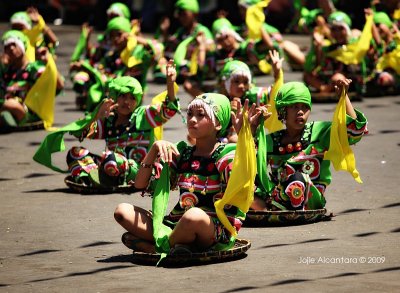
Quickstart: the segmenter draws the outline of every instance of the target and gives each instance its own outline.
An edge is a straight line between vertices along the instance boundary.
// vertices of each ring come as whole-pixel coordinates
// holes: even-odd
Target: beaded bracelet
[[[153,164],[147,164],[143,162],[141,162],[140,165],[141,167],[146,168],[151,168]]]

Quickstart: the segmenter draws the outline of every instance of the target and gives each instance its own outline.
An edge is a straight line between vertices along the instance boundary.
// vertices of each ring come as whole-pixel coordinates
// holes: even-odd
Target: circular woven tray
[[[23,124],[24,125],[18,125],[20,126],[16,127],[14,131],[19,131],[24,132],[22,131],[39,130],[44,129],[44,125],[43,121],[34,121],[36,122],[31,122]]]
[[[89,186],[82,184],[74,182],[71,176],[67,176],[64,180],[65,183],[69,188],[75,192],[82,194],[100,194],[121,193],[133,193],[137,191],[134,186],[130,185],[122,185],[113,187],[113,186],[108,187],[99,185],[91,186]]]
[[[232,260],[244,255],[247,250],[251,247],[251,241],[244,239],[236,239],[236,241],[233,248],[225,251],[217,251],[197,252],[193,252],[189,254],[175,255],[168,255],[163,259],[162,264],[165,265],[180,265],[202,263],[222,262],[223,261]],[[133,251],[133,261],[135,262],[149,264],[157,264],[160,258],[160,254],[140,252],[138,251]]]
[[[278,225],[284,225],[297,224],[310,223],[329,219],[332,217],[330,215],[326,215],[327,210],[325,209],[307,210],[296,210],[274,211],[261,211],[249,210],[246,215],[245,225],[255,225],[259,226]]]

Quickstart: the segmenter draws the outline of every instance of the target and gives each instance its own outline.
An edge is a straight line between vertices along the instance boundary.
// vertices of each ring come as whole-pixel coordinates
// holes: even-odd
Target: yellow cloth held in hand
[[[400,20],[400,9],[396,9],[393,13],[393,19],[396,20]]]
[[[161,103],[166,100],[167,95],[167,91],[163,91],[163,92],[159,94],[153,98],[151,103],[152,105],[156,104]],[[159,140],[163,139],[163,127],[162,125],[154,128],[154,134],[155,140]],[[174,89],[175,95],[176,95],[179,89],[179,87],[175,82],[174,85]]]
[[[248,38],[253,40],[260,39],[261,37],[261,29],[265,21],[265,15],[263,9],[268,6],[271,1],[272,0],[263,0],[258,3],[251,6],[247,9],[246,13],[246,17],[245,19],[248,30]]]
[[[192,75],[196,75],[198,71],[198,62],[199,48],[196,47],[191,56],[190,64],[190,68],[189,68],[191,76]]]
[[[33,47],[30,43],[29,41],[27,44],[27,46],[25,54],[27,58],[30,62],[34,62],[36,60],[35,51],[35,47]]]
[[[255,146],[248,120],[247,111],[244,116],[243,126],[239,133],[237,145],[231,173],[229,181],[223,197],[214,203],[217,215],[220,221],[233,237],[237,237],[237,231],[230,223],[224,211],[224,205],[232,205],[237,207],[245,213],[248,211],[254,199],[254,182],[256,174],[256,155]]]
[[[258,67],[260,71],[264,74],[267,74],[271,72],[272,68],[272,66],[264,59],[263,59],[258,62]]]
[[[38,22],[32,29],[28,30],[24,30],[25,35],[28,37],[32,46],[35,47],[38,41],[41,37],[42,32],[46,25],[44,20],[42,16],[40,14],[38,17]]]
[[[120,56],[124,64],[129,68],[131,68],[136,65],[141,63],[142,61],[133,56],[132,55],[133,51],[135,48],[137,44],[137,40],[135,36],[132,34],[130,34],[128,38],[128,41],[126,46],[122,52],[121,52]]]
[[[264,122],[264,126],[268,131],[268,133],[272,133],[280,130],[284,127],[282,122],[278,119],[278,115],[275,104],[275,98],[277,93],[279,89],[283,84],[284,80],[282,68],[279,73],[278,79],[275,82],[271,90],[269,105],[270,103],[270,112],[273,114]]]
[[[29,41],[29,43],[27,46],[26,51],[26,55],[29,61],[33,62],[34,60],[35,62],[35,52],[36,44],[42,39],[41,34],[42,36],[42,32],[46,25],[44,20],[42,16],[40,14],[38,17],[38,23],[30,30],[23,30],[24,34],[28,37]]]
[[[48,60],[45,69],[41,75],[26,95],[25,104],[33,111],[43,120],[45,129],[49,131],[54,121],[54,111],[58,71],[54,60],[51,54],[49,52],[47,55]]]
[[[379,71],[382,71],[387,68],[390,68],[396,71],[396,73],[400,75],[400,44],[398,44],[396,48],[392,51],[388,53],[385,54],[379,58],[376,65],[376,69]]]
[[[325,152],[324,157],[325,160],[330,160],[332,163],[336,171],[342,170],[344,171],[348,171],[358,183],[362,183],[359,173],[356,169],[356,165],[354,153],[353,153],[348,141],[347,129],[346,120],[346,94],[343,88],[338,104],[334,113],[332,123],[330,135],[330,145],[328,151]]]
[[[366,17],[366,22],[361,35],[359,39],[354,43],[344,46],[341,48],[333,51],[327,54],[330,57],[332,57],[341,62],[347,65],[354,64],[359,64],[366,54],[369,48],[372,37],[373,14]]]

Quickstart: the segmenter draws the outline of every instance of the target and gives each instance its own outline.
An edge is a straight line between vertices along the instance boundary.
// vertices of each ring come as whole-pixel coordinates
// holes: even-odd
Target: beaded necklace
[[[115,124],[117,120],[117,114],[111,116],[105,120],[105,133],[106,149],[110,139],[115,138],[118,144],[118,140],[121,138],[126,137],[125,142],[125,147],[121,149],[117,144],[116,149],[119,149],[125,153],[125,149],[130,138],[135,133],[139,132],[136,128],[136,118],[137,114],[134,112],[129,119],[127,124],[123,124],[116,127]],[[150,132],[150,130],[140,130],[140,139],[136,144],[137,146],[142,140],[145,132]]]
[[[290,143],[286,145],[283,145],[282,142],[283,137],[286,132],[286,130],[282,130],[272,134],[272,138],[274,143],[274,153],[278,153],[282,155],[300,151],[304,149],[309,145],[311,137],[311,124],[306,124],[302,132],[301,137],[299,141],[295,143]]]

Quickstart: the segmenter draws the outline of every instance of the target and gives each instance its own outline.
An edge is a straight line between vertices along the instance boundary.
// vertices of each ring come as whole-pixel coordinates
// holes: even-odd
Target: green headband
[[[123,77],[118,77],[112,80],[108,83],[109,95],[114,101],[118,98],[118,96],[128,93],[130,93],[136,98],[137,104],[138,105],[142,104],[141,103],[143,94],[142,87],[138,80],[130,76],[121,76]]]
[[[242,37],[236,32],[234,27],[232,24],[228,19],[224,18],[219,18],[213,22],[212,27],[212,32],[214,36],[215,37],[219,37],[219,35],[221,35],[225,34],[234,36],[236,40],[241,41],[243,41]]]
[[[206,105],[214,114],[216,118],[219,122],[221,126],[221,130],[219,132],[220,136],[224,136],[226,130],[229,124],[231,117],[231,108],[229,99],[224,95],[216,93],[205,93],[196,97],[191,103],[195,103],[200,101]],[[191,105],[189,104],[188,108]]]
[[[131,30],[131,24],[129,20],[127,18],[119,16],[119,17],[112,18],[108,23],[107,25],[106,32],[109,33],[111,32],[109,31],[116,30],[126,32],[130,32]]]
[[[374,12],[374,14],[373,19],[376,24],[383,24],[389,27],[390,29],[392,26],[392,22],[389,16],[384,12]]]
[[[25,34],[23,32],[16,30],[9,30],[3,34],[2,39],[4,45],[8,45],[8,44],[13,42],[14,43],[24,52],[26,51],[28,44],[29,41]]]
[[[260,2],[262,0],[239,0],[238,3],[238,5],[246,7],[246,8],[256,4]]]
[[[251,73],[250,69],[247,64],[241,61],[237,60],[231,60],[226,63],[221,71],[220,75],[221,79],[225,80],[236,74],[240,74],[248,77],[250,83],[251,81]]]
[[[220,33],[222,29],[226,29],[233,30],[233,27],[231,23],[228,19],[224,18],[219,18],[215,20],[212,25],[212,32],[214,36],[219,33]]]
[[[302,7],[300,13],[301,17],[299,20],[299,25],[304,26],[308,27],[306,28],[311,28],[316,20],[318,15],[320,15],[324,12],[320,9],[314,9],[310,10],[305,7]]]
[[[124,17],[128,19],[130,19],[131,15],[129,8],[125,4],[118,2],[111,4],[109,8],[107,10],[107,14],[113,14]]]
[[[350,29],[352,25],[352,23],[351,18],[345,13],[341,11],[336,11],[332,13],[331,13],[328,18],[328,23],[331,24],[338,23],[342,23],[346,24]]]
[[[278,112],[283,108],[297,103],[302,103],[307,105],[310,109],[312,108],[311,95],[309,90],[305,84],[301,82],[289,82],[282,85],[279,90],[275,98],[276,108]]]
[[[190,11],[194,13],[199,13],[199,5],[197,0],[178,0],[175,5],[175,6],[177,9],[186,10]]]
[[[17,24],[15,23],[22,24],[29,30],[32,28],[32,21],[28,14],[24,11],[20,11],[13,14],[10,19],[10,23],[13,24]]]

